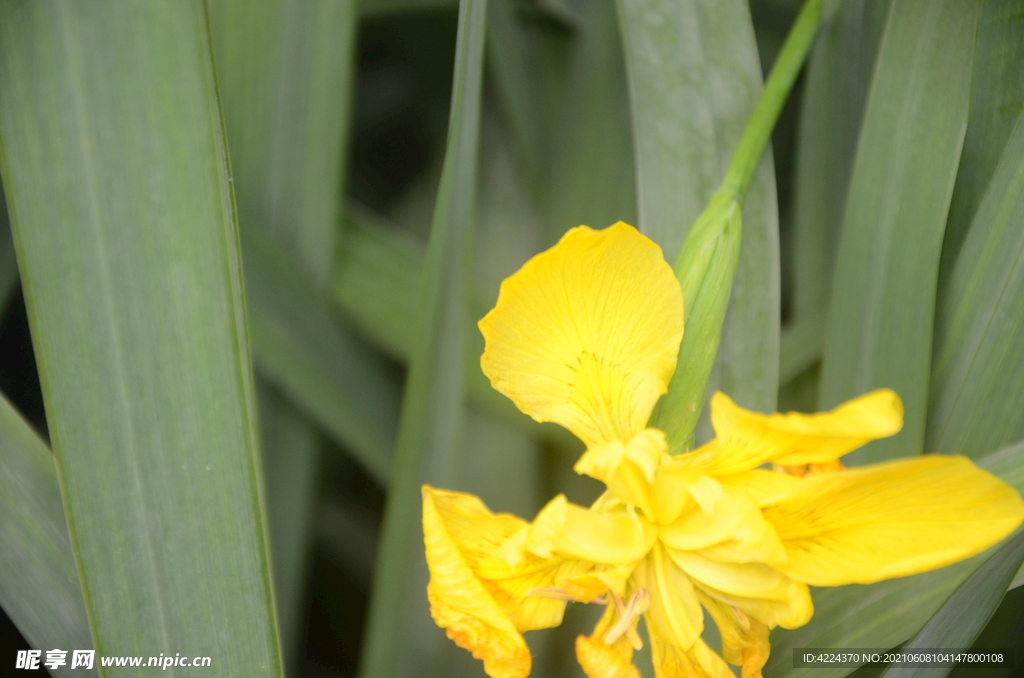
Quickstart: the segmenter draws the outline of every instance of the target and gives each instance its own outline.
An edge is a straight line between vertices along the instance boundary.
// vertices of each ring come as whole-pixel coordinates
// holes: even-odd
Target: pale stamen
[[[642,640],[634,627],[634,623],[638,617],[649,609],[651,601],[651,595],[644,589],[639,589],[630,599],[628,603],[615,593],[610,592],[619,620],[612,628],[607,631],[603,639],[605,643],[610,645],[621,637],[625,635],[634,649],[639,651],[643,646]]]

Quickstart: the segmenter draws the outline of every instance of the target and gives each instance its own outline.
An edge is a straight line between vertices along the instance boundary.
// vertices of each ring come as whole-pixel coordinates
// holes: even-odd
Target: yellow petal
[[[718,480],[727,491],[734,489],[741,490],[756,507],[763,507],[779,503],[802,486],[800,479],[786,473],[757,469],[748,471],[719,477]]]
[[[757,562],[772,563],[785,559],[786,555],[783,546],[774,529],[763,517],[760,511],[749,498],[742,487],[723,487],[723,493],[709,513],[699,506],[695,506],[671,524],[660,526],[659,538],[668,546],[674,549],[688,551],[700,550],[702,554],[715,560],[726,562]]]
[[[480,362],[493,387],[513,400],[519,409],[538,421],[555,421],[570,430],[591,447],[613,440],[628,441],[643,430],[656,402],[665,391],[674,369],[683,330],[682,294],[677,281],[657,245],[630,226],[620,222],[599,232],[583,226],[570,230],[555,247],[533,258],[502,284],[497,304],[478,324],[487,344]]]
[[[614,606],[610,604],[590,636],[577,636],[576,649],[577,658],[588,678],[640,678],[640,673],[631,663],[633,648],[625,634],[610,644],[604,642],[603,637],[609,628],[618,621]]]
[[[867,583],[931,570],[972,556],[1006,536],[1024,520],[1024,503],[1015,489],[961,457],[927,455],[830,474],[812,475],[802,480],[801,489],[778,505],[764,509],[764,515],[775,527],[787,551],[788,561],[779,568],[796,579],[818,586],[834,586],[851,583]]]
[[[688,649],[673,644],[658,635],[648,625],[650,642],[652,646],[652,658],[656,678],[734,678],[732,671],[721,657],[707,646],[699,636]]]
[[[656,634],[669,644],[688,649],[703,631],[703,614],[691,581],[667,554],[665,548],[658,543],[642,563],[638,565],[633,575],[633,585],[649,592],[651,596],[650,608],[645,615],[649,634]]]
[[[702,604],[713,618],[719,630],[722,640],[722,656],[728,662],[742,667],[742,678],[762,678],[761,670],[769,657],[770,651],[768,627],[759,621],[749,617],[731,606],[698,592]]]
[[[890,389],[880,389],[845,403],[830,412],[809,415],[797,413],[764,415],[739,407],[723,393],[716,393],[711,400],[711,419],[717,436],[712,442],[690,454],[702,459],[707,472],[716,475],[725,475],[753,469],[769,461],[788,466],[830,462],[872,440],[893,435],[902,428],[903,407],[899,397]]]
[[[656,429],[647,429],[627,442],[615,440],[587,450],[573,468],[577,473],[584,474],[604,482],[612,493],[623,503],[640,508],[649,518],[653,518],[654,512],[651,501],[653,481],[663,457],[667,458],[668,445],[664,433]]]
[[[431,576],[427,591],[432,617],[439,626],[446,629],[448,637],[483,661],[486,673],[493,678],[523,678],[530,673],[531,656],[525,641],[504,611],[488,592],[471,568],[470,562],[481,557],[483,551],[502,537],[514,523],[501,516],[493,516],[476,497],[435,490],[425,486],[423,490],[423,526],[427,561]]]
[[[759,563],[725,563],[717,562],[698,553],[668,549],[671,558],[695,583],[698,587],[712,597],[735,606],[771,627],[778,625],[787,628],[795,628],[806,623],[813,614],[813,607],[807,585],[796,581],[770,566]]]
[[[640,560],[650,549],[657,537],[657,530],[652,524],[634,511],[606,512],[585,509],[568,502],[564,495],[559,495],[545,506],[531,526],[526,547],[540,558],[551,558],[557,554],[567,557],[605,564],[625,564]]]

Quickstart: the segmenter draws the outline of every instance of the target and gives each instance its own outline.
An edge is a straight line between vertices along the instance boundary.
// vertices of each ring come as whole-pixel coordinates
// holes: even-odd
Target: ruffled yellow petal
[[[656,429],[646,429],[629,441],[611,441],[587,450],[573,468],[577,473],[584,474],[604,482],[612,493],[624,503],[638,507],[648,518],[653,518],[654,510],[651,502],[653,482],[663,457],[667,458],[668,445],[664,433]]]
[[[662,545],[658,543],[633,573],[633,585],[650,593],[651,597],[650,607],[645,616],[649,634],[656,634],[666,642],[677,647],[688,648],[698,639],[703,629],[703,614],[692,583],[685,573],[673,562]]]
[[[773,527],[763,517],[758,507],[750,500],[742,487],[727,486],[711,511],[705,511],[701,506],[695,506],[671,524],[662,526],[659,531],[659,538],[668,546],[676,550],[699,551],[705,556],[722,562],[754,562],[772,563],[786,559],[785,550]]]
[[[714,561],[698,553],[668,549],[671,559],[694,581],[698,588],[712,597],[734,606],[772,627],[778,625],[787,628],[795,628],[806,623],[813,615],[813,606],[807,585],[794,580],[772,567],[759,563],[723,563]]]
[[[471,563],[520,527],[511,516],[495,516],[475,497],[423,487],[423,524],[427,562],[431,576],[427,591],[433,619],[456,644],[472,652],[474,657],[483,660],[486,673],[493,678],[523,678],[530,673],[531,656],[525,641],[505,612],[489,593],[473,571]]]
[[[604,641],[604,635],[619,620],[614,607],[609,603],[604,614],[590,636],[579,635],[576,640],[576,650],[577,658],[588,678],[640,678],[640,673],[632,663],[633,648],[628,638],[623,635],[610,644]],[[635,632],[636,621],[632,626]]]
[[[554,421],[569,429],[591,448],[612,440],[628,441],[643,430],[656,402],[665,391],[674,369],[683,330],[682,292],[659,247],[632,227],[620,222],[599,232],[583,226],[570,230],[555,247],[532,258],[520,270],[502,283],[497,304],[478,324],[487,344],[480,362],[493,387],[513,400],[518,408],[538,421]]]
[[[499,557],[485,558],[474,572],[495,601],[499,604],[519,632],[554,627],[562,622],[567,597],[576,600],[588,600],[578,593],[578,587],[573,583],[592,569],[592,563],[579,560],[562,558],[542,559],[528,553],[513,567]],[[563,592],[567,595],[561,598],[553,592]]]
[[[656,678],[734,678],[732,671],[721,657],[707,646],[705,642],[699,637],[687,648],[672,644],[653,631],[648,624],[649,636],[652,647],[652,657]]]
[[[538,557],[549,558],[559,555],[604,564],[620,565],[634,562],[644,557],[657,538],[657,530],[651,523],[632,510],[613,513],[585,509],[568,502],[564,495],[559,495],[545,506],[531,526],[527,540],[527,548]]]
[[[788,466],[830,462],[872,440],[893,435],[902,428],[903,407],[899,397],[890,389],[881,389],[847,402],[828,413],[808,414],[793,413],[764,415],[741,408],[723,393],[716,393],[711,400],[711,420],[717,436],[711,443],[691,453],[693,460],[699,460],[707,472],[716,475],[726,475],[753,469],[769,461]]]
[[[816,586],[834,586],[852,583],[867,583],[931,570],[972,556],[1006,536],[1024,520],[1024,502],[1014,489],[964,458],[927,455],[832,474],[812,475],[803,479],[800,489],[780,504],[764,509],[764,515],[775,527],[787,551],[788,561],[779,568],[794,578]]]
[[[768,627],[763,623],[724,603],[698,592],[702,603],[714,620],[719,630],[722,641],[722,656],[729,663],[742,667],[742,678],[762,678],[761,670],[769,657],[770,651]]]

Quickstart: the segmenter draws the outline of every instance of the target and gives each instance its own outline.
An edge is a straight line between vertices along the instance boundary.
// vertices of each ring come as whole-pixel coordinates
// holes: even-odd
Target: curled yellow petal
[[[610,644],[603,640],[604,634],[619,620],[614,605],[608,604],[605,612],[590,636],[577,636],[576,649],[577,658],[588,678],[640,678],[640,673],[632,663],[633,648],[628,638],[623,635]],[[632,627],[634,632],[636,627],[635,621]]]
[[[625,442],[616,440],[588,449],[574,466],[575,471],[602,481],[616,497],[624,503],[638,507],[651,519],[655,515],[651,501],[652,485],[663,457],[667,458],[668,445],[664,433],[656,429],[646,429],[631,440]]]
[[[723,493],[710,511],[705,511],[701,506],[695,506],[671,524],[661,526],[658,537],[668,546],[676,550],[701,551],[706,557],[725,562],[756,562],[770,563],[785,559],[785,551],[773,527],[763,517],[760,511],[741,487],[730,486],[723,488]]]
[[[480,362],[493,387],[513,400],[519,409],[536,420],[560,423],[591,447],[613,440],[628,441],[643,430],[656,402],[665,391],[674,369],[683,330],[682,292],[659,247],[632,227],[620,222],[599,232],[583,226],[570,230],[556,246],[532,258],[520,270],[502,283],[497,304],[478,324],[487,344]]]
[[[724,563],[715,561],[698,553],[668,549],[671,558],[695,583],[698,589],[716,599],[731,605],[760,620],[771,627],[778,625],[787,628],[795,628],[806,623],[813,615],[813,606],[807,585],[795,580],[772,567],[761,563]]]
[[[640,559],[649,551],[657,537],[657,531],[651,523],[633,511],[603,512],[585,509],[568,502],[564,495],[559,495],[545,506],[530,527],[526,548],[541,558],[549,558],[557,555],[610,565],[631,563]]]
[[[770,656],[769,629],[765,624],[748,616],[736,608],[698,592],[701,602],[713,618],[719,630],[722,641],[722,656],[729,663],[742,667],[742,678],[762,678],[761,670]]]
[[[723,393],[716,393],[711,400],[711,420],[717,436],[711,443],[690,454],[701,459],[706,471],[715,475],[725,475],[751,470],[769,461],[788,466],[797,466],[830,462],[872,440],[893,435],[902,428],[903,407],[899,397],[890,389],[880,389],[850,401],[827,413],[809,414],[794,413],[765,415],[741,408]]]
[[[436,490],[425,486],[423,490],[423,526],[427,561],[431,576],[427,591],[433,619],[456,644],[472,652],[474,657],[483,660],[486,673],[492,678],[525,678],[530,672],[531,656],[525,641],[505,612],[489,593],[474,573],[471,565],[519,527],[511,516],[496,516],[488,511],[478,499],[470,495]]]
[[[928,571],[972,556],[1005,537],[1024,520],[1024,503],[1015,489],[962,457],[925,455],[831,474],[811,475],[802,480],[800,489],[778,505],[764,509],[765,518],[774,525],[786,549],[788,560],[778,568],[798,580],[817,586],[835,586],[852,583],[866,583]]]

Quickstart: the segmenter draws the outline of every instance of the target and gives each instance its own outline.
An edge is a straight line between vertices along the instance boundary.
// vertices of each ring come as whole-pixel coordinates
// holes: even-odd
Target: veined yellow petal
[[[770,651],[768,627],[759,621],[749,617],[735,608],[712,598],[698,591],[701,602],[715,621],[722,639],[722,656],[728,662],[742,667],[742,678],[762,678],[761,670],[769,657]]]
[[[719,481],[725,490],[735,489],[743,491],[753,504],[759,508],[779,503],[802,486],[800,478],[784,473],[759,469],[754,469],[749,471],[718,477]]]
[[[751,470],[769,461],[789,466],[830,462],[872,440],[893,435],[902,428],[903,405],[896,393],[888,389],[880,389],[847,402],[830,412],[807,415],[798,413],[764,415],[741,408],[722,392],[715,393],[711,401],[711,419],[717,436],[711,443],[691,453],[695,459],[700,459],[707,472],[717,476]]]
[[[764,509],[765,518],[774,525],[787,550],[788,561],[779,568],[796,579],[818,586],[834,586],[851,583],[866,583],[928,571],[974,555],[1006,536],[1024,520],[1024,503],[1016,490],[963,457],[926,455],[830,474],[812,475],[803,479],[799,490],[778,505]]]
[[[667,549],[671,558],[695,583],[697,587],[712,597],[735,606],[771,627],[778,625],[787,628],[795,628],[806,623],[813,614],[813,607],[807,585],[794,580],[770,566],[759,563],[723,563],[712,560],[698,553]]]
[[[530,672],[531,656],[525,641],[505,612],[488,592],[471,568],[470,561],[480,557],[485,544],[492,543],[508,530],[510,522],[489,512],[478,499],[469,495],[440,491],[424,486],[423,491],[423,526],[427,561],[431,576],[427,591],[433,619],[456,644],[471,651],[474,657],[483,660],[485,670],[491,678],[525,678]],[[480,528],[474,531],[473,524]]]
[[[665,393],[674,368],[683,331],[682,291],[659,247],[632,227],[620,222],[599,232],[583,226],[570,230],[556,246],[532,258],[520,270],[502,283],[497,304],[478,324],[487,344],[480,362],[493,387],[513,400],[519,409],[538,421],[554,421],[569,429],[591,447],[613,440],[628,441],[643,430],[658,398]]]
[[[648,631],[652,638],[656,634],[667,643],[680,648],[689,648],[699,637],[703,629],[703,614],[692,583],[685,573],[673,562],[662,545],[657,544],[645,560],[639,564],[633,574],[632,583],[638,589],[644,589],[651,594],[650,608],[645,615]]]
[[[711,511],[707,513],[701,506],[695,506],[673,523],[659,527],[659,538],[668,546],[676,550],[693,551],[699,550],[706,556],[722,562],[753,562],[774,563],[786,558],[785,550],[774,529],[763,517],[760,510],[750,501],[743,487],[726,487]]]
[[[519,632],[554,627],[561,623],[567,599],[536,594],[537,591],[565,591],[572,599],[585,600],[582,596],[575,595],[574,581],[592,569],[593,564],[585,561],[563,558],[541,559],[528,553],[519,564],[514,567],[498,557],[485,558],[475,573],[492,597],[503,609]]]
[[[550,558],[558,555],[604,564],[625,564],[640,560],[650,549],[657,537],[657,530],[651,523],[634,511],[626,511],[614,513],[589,510],[569,503],[563,495],[559,495],[545,506],[531,526],[526,547],[540,558]]]
[[[649,637],[652,647],[652,658],[656,678],[734,678],[732,671],[721,657],[707,646],[705,642],[699,637],[687,648],[668,642],[648,625]]]
[[[640,678],[640,673],[631,663],[633,648],[625,634],[610,644],[603,641],[604,634],[619,620],[614,605],[610,604],[590,636],[577,636],[576,649],[577,658],[588,678]]]

